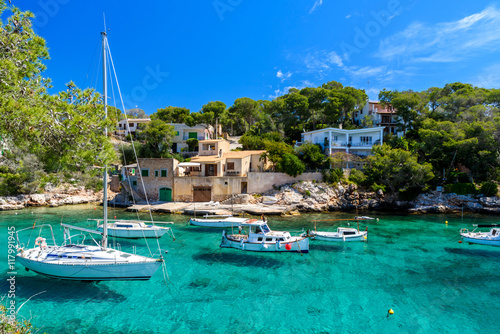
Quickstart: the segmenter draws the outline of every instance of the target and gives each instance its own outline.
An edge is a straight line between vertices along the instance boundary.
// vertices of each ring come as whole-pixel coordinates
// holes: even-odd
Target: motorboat
[[[489,225],[473,225],[476,227],[472,232],[467,229],[462,229],[460,232],[461,237],[465,242],[485,245],[496,246],[500,246],[500,225],[494,224]],[[490,228],[489,232],[475,231],[479,228]]]
[[[367,230],[363,231],[359,231],[355,228],[345,227],[338,227],[337,231],[333,232],[321,231],[309,231],[308,235],[312,238],[316,240],[329,241],[343,242],[354,241],[367,241],[367,236],[368,232]]]
[[[242,218],[225,215],[219,216],[211,216],[205,215],[204,218],[190,218],[189,224],[196,226],[205,227],[214,227],[218,228],[231,227],[238,227],[243,223],[251,219],[248,218]]]
[[[108,220],[108,225],[107,227],[109,236],[120,238],[128,238],[132,239],[147,238],[160,238],[166,233],[171,231],[171,227],[163,227],[153,224],[149,221],[131,220]],[[89,221],[97,221],[97,230],[102,233],[104,228],[102,219],[89,219]]]
[[[267,252],[291,252],[308,253],[309,249],[309,238],[305,236],[292,236],[288,231],[272,231],[269,227],[266,221],[260,220],[252,219],[242,223],[237,234],[228,234],[224,229],[222,236],[220,247],[225,248],[233,248],[246,251]],[[247,234],[243,231],[247,228]]]

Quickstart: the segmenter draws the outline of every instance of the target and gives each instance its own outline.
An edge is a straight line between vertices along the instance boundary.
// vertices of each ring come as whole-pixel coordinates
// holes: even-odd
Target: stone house
[[[138,158],[138,166],[135,171],[135,175],[130,175],[132,186],[132,188],[145,200],[144,191],[145,189],[148,200],[153,201],[160,201],[169,202],[173,200],[174,178],[174,170],[177,168],[178,160],[171,158]],[[145,184],[143,189],[142,180]]]
[[[174,201],[192,201],[197,202],[222,201],[227,199],[234,195],[248,192],[248,174],[252,171],[266,171],[271,167],[271,163],[267,159],[260,156],[266,151],[229,151],[229,142],[223,139],[216,140],[204,140],[199,142],[199,155],[192,158],[190,162],[186,163],[179,163],[175,171],[174,188]]]

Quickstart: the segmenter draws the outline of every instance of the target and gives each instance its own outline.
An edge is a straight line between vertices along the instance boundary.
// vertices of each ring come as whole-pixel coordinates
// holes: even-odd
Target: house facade
[[[177,123],[171,123],[170,125],[174,126],[174,130],[177,134],[173,137],[172,152],[177,153],[181,152],[183,148],[187,150],[188,146],[186,142],[189,139],[193,138],[199,140],[206,140],[211,138],[213,134],[213,127],[209,125],[208,127],[201,125],[197,125],[193,127],[190,127],[185,124]]]
[[[148,119],[132,119],[122,120],[118,122],[118,126],[116,130],[115,129],[115,134],[124,137],[130,134],[134,136],[136,135],[137,131],[140,131],[140,126],[148,123],[152,120]],[[128,122],[128,127],[127,125]]]
[[[384,127],[384,133],[392,133],[399,136],[403,133],[398,133],[397,128],[397,123],[395,119],[397,112],[390,104],[384,106],[378,101],[368,101],[362,110],[355,112],[355,116],[354,119],[357,125],[361,126],[365,124],[370,121],[372,121],[372,124],[376,126]]]
[[[270,168],[271,164],[267,159],[260,156],[266,152],[262,150],[256,151],[229,151],[229,142],[222,139],[215,140],[204,140],[199,142],[199,155],[192,158],[190,162],[183,163],[179,163],[175,171],[174,188],[174,201],[204,202],[211,201],[224,201],[234,195],[248,192],[248,174],[252,171],[264,171]]]
[[[138,158],[138,164],[124,166],[122,176],[122,185],[127,191],[130,196],[136,194],[136,200],[145,200],[147,195],[148,201],[156,201],[169,202],[173,200],[174,178],[174,170],[177,168],[178,160],[171,158],[164,159],[160,158]]]
[[[311,142],[315,144],[319,144],[323,149],[325,154],[329,156],[337,152],[342,152],[354,154],[361,156],[367,156],[371,154],[371,150],[374,145],[382,145],[383,139],[384,127],[374,127],[370,128],[358,129],[350,130],[346,130],[338,128],[328,128],[302,133],[301,138],[301,142]]]

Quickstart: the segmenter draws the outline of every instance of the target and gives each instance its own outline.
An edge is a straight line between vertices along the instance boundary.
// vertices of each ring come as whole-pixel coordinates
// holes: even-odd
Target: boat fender
[[[244,241],[243,237],[240,241],[240,246],[243,251],[244,248]]]
[[[278,249],[282,249],[281,248],[280,240],[277,240],[277,245]]]
[[[292,248],[291,244],[286,244],[285,249],[286,247],[286,250],[290,251]]]

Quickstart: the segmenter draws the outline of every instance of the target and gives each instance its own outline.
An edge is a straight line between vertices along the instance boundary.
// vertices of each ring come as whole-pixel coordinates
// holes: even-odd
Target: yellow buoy
[[[389,309],[388,312],[388,314],[393,315],[391,314],[395,314],[394,313],[393,309]]]
[[[448,224],[448,221],[445,221],[445,224]]]

